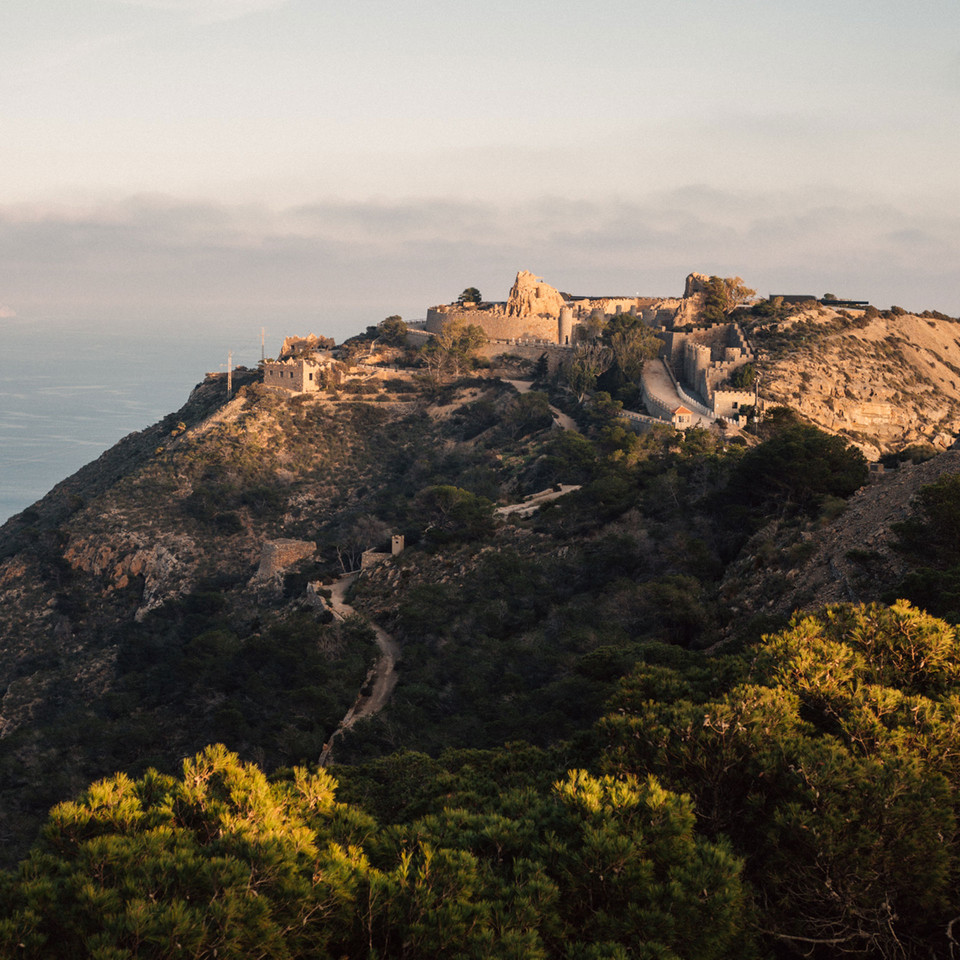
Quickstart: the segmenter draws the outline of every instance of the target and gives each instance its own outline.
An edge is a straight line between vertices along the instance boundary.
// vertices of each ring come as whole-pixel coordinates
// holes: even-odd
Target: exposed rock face
[[[684,298],[688,298],[698,294],[705,293],[709,282],[709,276],[699,273],[693,272],[688,275],[685,283]]]
[[[558,318],[564,301],[559,292],[529,271],[520,271],[511,289],[507,304],[507,315],[511,317],[529,317],[545,315]]]
[[[720,597],[743,606],[730,609],[737,616],[765,613],[786,616],[798,608],[813,609],[826,604],[844,602],[870,602],[879,600],[889,585],[901,579],[909,568],[905,558],[892,547],[895,540],[891,525],[906,518],[912,510],[911,501],[920,489],[945,474],[960,472],[960,451],[952,450],[919,465],[905,464],[899,470],[889,471],[854,494],[843,513],[829,522],[810,526],[798,533],[795,527],[779,529],[775,522],[754,536],[744,557],[726,569]],[[792,551],[807,554],[803,563],[786,560],[786,572],[780,564]]]
[[[105,582],[104,593],[125,589],[139,577],[142,581],[142,593],[136,618],[139,622],[150,611],[159,607],[167,600],[188,591],[193,584],[192,561],[197,552],[195,543],[188,537],[167,535],[152,543],[142,535],[132,535],[122,540],[116,539],[103,540],[83,537],[71,540],[64,551],[64,558],[72,568],[102,578]]]
[[[288,567],[300,560],[313,556],[316,551],[316,543],[309,541],[286,539],[267,541],[263,544],[260,564],[255,578],[262,581],[271,579]]]
[[[870,459],[912,443],[929,443],[944,450],[960,430],[960,324],[953,321],[906,314],[868,318],[858,313],[846,316],[823,305],[801,311],[784,322],[755,324],[748,333],[760,353],[763,380],[761,394],[768,406],[788,405],[827,431],[849,435]]]

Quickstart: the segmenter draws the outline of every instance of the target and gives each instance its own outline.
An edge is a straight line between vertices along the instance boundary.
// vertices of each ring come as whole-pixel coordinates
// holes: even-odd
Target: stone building
[[[264,362],[263,367],[263,382],[265,386],[297,393],[318,392],[325,384],[326,374],[334,364],[333,359],[315,356]]]

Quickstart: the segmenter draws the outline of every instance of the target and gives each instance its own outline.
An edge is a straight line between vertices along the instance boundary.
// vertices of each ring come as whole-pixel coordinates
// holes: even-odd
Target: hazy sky
[[[677,295],[688,271],[741,275],[761,292],[827,293],[960,315],[960,8],[955,0],[724,0],[609,0],[600,6],[562,0],[353,0],[3,0],[0,23],[0,317],[210,326],[330,333],[340,338],[395,311],[412,320],[471,284],[491,298],[504,298],[518,268],[530,269],[572,293]]]

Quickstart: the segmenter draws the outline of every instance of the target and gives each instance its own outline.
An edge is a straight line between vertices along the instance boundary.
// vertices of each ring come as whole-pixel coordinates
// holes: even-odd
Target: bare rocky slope
[[[415,492],[433,483],[458,479],[496,491],[510,489],[519,461],[504,463],[474,439],[516,401],[517,391],[495,378],[452,390],[415,390],[399,381],[371,398],[335,393],[310,398],[277,396],[254,383],[252,374],[228,403],[222,376],[200,384],[185,407],[149,429],[130,436],[0,529],[0,834],[8,837],[7,860],[22,849],[39,814],[99,776],[118,769],[171,768],[171,761],[219,739],[269,767],[288,762],[316,762],[327,738],[353,701],[375,655],[372,631],[356,623],[333,624],[309,584],[330,579],[392,529],[406,530]],[[298,541],[296,554],[264,577],[261,557],[277,555],[276,542]],[[547,411],[542,424],[549,436],[552,418]]]
[[[730,603],[729,611],[733,618],[763,614],[777,620],[800,610],[813,610],[832,603],[878,601],[907,573],[909,566],[904,556],[895,549],[896,538],[890,527],[910,515],[912,501],[921,488],[946,474],[960,473],[960,450],[949,450],[921,464],[904,463],[897,469],[881,473],[844,503],[836,503],[818,518],[804,523],[770,523],[747,543],[741,557],[727,568],[720,589],[720,596]]]
[[[762,377],[761,395],[768,405],[786,404],[823,429],[850,437],[872,461],[881,454],[917,443],[930,443],[945,450],[960,430],[960,322],[939,314],[918,315],[893,311],[840,310],[810,302],[777,319],[750,317],[743,323],[758,352]]]

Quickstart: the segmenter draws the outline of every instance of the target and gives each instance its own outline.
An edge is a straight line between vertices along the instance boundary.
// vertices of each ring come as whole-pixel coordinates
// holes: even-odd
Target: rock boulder
[[[559,317],[564,301],[559,292],[529,271],[519,271],[510,292],[507,304],[507,316],[512,317],[525,317],[544,316]]]

